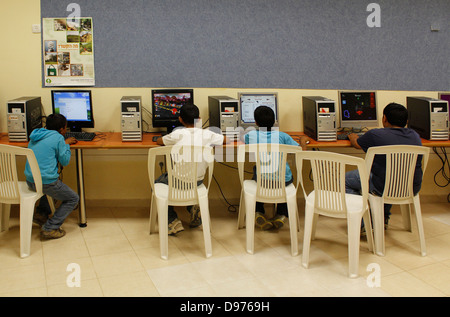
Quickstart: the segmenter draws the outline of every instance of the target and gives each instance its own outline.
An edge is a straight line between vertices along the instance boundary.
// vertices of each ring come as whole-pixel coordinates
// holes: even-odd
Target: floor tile
[[[448,203],[427,202],[422,204],[427,252],[427,256],[421,257],[418,236],[413,217],[412,233],[404,230],[400,210],[394,206],[389,228],[386,232],[386,256],[378,256],[368,251],[366,239],[362,238],[360,243],[359,278],[348,279],[348,247],[345,221],[321,217],[317,225],[316,238],[311,244],[309,268],[302,267],[303,215],[300,208],[300,231],[298,235],[299,256],[292,256],[290,251],[291,239],[288,225],[277,231],[265,231],[255,230],[255,254],[248,254],[246,250],[246,229],[237,229],[237,212],[230,212],[223,200],[210,202],[213,257],[205,258],[202,227],[189,229],[189,215],[181,208],[176,207],[186,230],[169,238],[169,260],[160,259],[159,233],[150,235],[148,231],[149,207],[96,206],[87,208],[88,226],[83,228],[79,227],[77,212],[72,213],[63,226],[67,233],[62,239],[41,241],[39,237],[39,227],[34,225],[32,231],[31,256],[24,258],[19,257],[19,222],[17,210],[12,210],[9,230],[0,233],[0,297],[194,297],[361,297],[435,297],[450,296],[450,217]]]

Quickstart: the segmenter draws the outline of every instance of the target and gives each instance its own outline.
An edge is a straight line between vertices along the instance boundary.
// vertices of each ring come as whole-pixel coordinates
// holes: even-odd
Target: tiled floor
[[[60,240],[39,241],[39,228],[34,225],[32,239],[32,255],[22,260],[19,256],[19,232],[17,212],[13,210],[9,231],[0,233],[0,296],[89,296],[149,296],[153,297],[188,296],[212,296],[216,297],[235,296],[285,296],[429,296],[438,297],[450,295],[450,209],[448,203],[422,203],[428,256],[420,257],[418,239],[414,225],[412,233],[402,230],[401,217],[395,206],[386,239],[386,256],[380,257],[368,252],[365,239],[361,239],[360,258],[360,277],[356,279],[347,278],[347,249],[345,220],[320,218],[317,229],[316,240],[312,242],[309,270],[301,267],[302,229],[299,235],[300,254],[294,258],[290,254],[290,242],[288,225],[278,232],[263,232],[256,230],[255,255],[245,253],[245,230],[237,230],[237,214],[227,211],[227,206],[221,201],[211,202],[213,256],[207,260],[204,255],[203,235],[201,229],[188,229],[186,212],[180,208],[179,215],[185,223],[185,231],[174,237],[169,237],[169,261],[162,260],[159,256],[159,239],[157,234],[148,235],[148,209],[139,207],[127,208],[112,207],[88,208],[88,227],[80,228],[77,223],[77,211],[69,217],[63,227],[68,234]],[[371,262],[379,265],[381,276],[379,287],[369,287],[373,271],[366,271]],[[72,276],[80,272],[80,287],[69,287],[75,280]],[[70,263],[78,264],[79,270],[67,269]]]

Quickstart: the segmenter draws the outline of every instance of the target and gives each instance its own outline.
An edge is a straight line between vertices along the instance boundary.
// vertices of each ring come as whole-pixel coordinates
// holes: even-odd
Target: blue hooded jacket
[[[58,169],[58,161],[62,166],[66,166],[70,163],[71,154],[70,145],[65,143],[65,139],[58,131],[52,130],[48,130],[44,128],[39,128],[32,131],[28,148],[32,149],[36,157],[40,170],[43,184],[49,184],[54,182],[59,178]],[[25,172],[26,180],[34,184],[34,181],[28,161],[25,166]]]

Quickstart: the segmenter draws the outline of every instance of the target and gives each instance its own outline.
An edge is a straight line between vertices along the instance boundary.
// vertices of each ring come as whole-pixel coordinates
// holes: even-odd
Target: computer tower
[[[335,101],[319,96],[302,96],[303,108],[303,120],[304,134],[318,141],[337,141],[336,114],[336,106]]]
[[[141,111],[142,107],[141,98],[140,96],[123,96],[120,101],[121,105],[121,121],[122,141],[142,141],[142,115]]]
[[[408,121],[408,127],[416,131],[422,138],[430,140],[449,140],[449,128],[448,124],[449,118],[449,109],[447,101],[426,97],[407,97]]]
[[[230,139],[236,139],[239,135],[239,102],[237,99],[226,96],[208,96],[209,114],[209,127],[218,127],[221,131],[223,135]]]
[[[7,102],[7,116],[8,136],[10,142],[29,142],[29,136],[34,129],[42,127],[42,115],[41,108],[42,110],[41,97],[22,97]]]

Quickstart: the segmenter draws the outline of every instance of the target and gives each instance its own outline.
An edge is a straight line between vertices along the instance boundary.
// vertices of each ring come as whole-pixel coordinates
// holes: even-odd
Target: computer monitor
[[[58,113],[64,115],[67,120],[67,125],[70,131],[75,132],[81,132],[83,128],[94,128],[94,122],[92,102],[91,91],[89,90],[51,90],[52,98],[52,104],[53,114]]]
[[[373,127],[379,127],[377,112],[376,93],[373,91],[340,91],[339,94],[340,128],[350,128],[356,131],[364,128]]]
[[[158,90],[152,90],[152,127],[163,127],[167,128],[167,133],[170,133],[175,127],[182,126],[178,119],[181,107],[186,104],[194,102],[193,93],[193,89],[162,89]]]
[[[275,116],[275,122],[274,126],[279,126],[279,117],[278,108],[277,93],[239,93],[238,97],[240,109],[240,127],[244,128],[253,127],[257,126],[255,122],[254,116],[254,112],[257,107],[262,106],[267,106],[271,108],[274,112]]]
[[[442,100],[447,101],[450,106],[450,92],[445,93],[443,92],[441,93],[439,93],[439,99]]]

